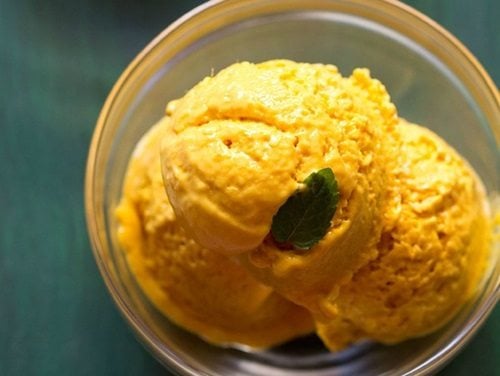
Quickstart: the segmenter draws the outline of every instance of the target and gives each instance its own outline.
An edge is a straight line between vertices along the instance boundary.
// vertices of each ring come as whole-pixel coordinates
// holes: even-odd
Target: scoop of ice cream
[[[355,247],[355,244],[369,244],[379,237],[381,229],[379,217],[385,203],[385,156],[382,142],[393,129],[397,121],[396,112],[383,85],[370,77],[368,70],[358,69],[348,78],[343,78],[334,66],[306,64],[280,60],[258,64],[244,63],[235,64],[202,81],[176,102],[170,112],[172,120],[169,132],[163,141],[161,154],[163,174],[167,192],[175,212],[191,236],[207,248],[227,254],[241,254],[240,259],[251,272],[289,298],[312,309],[317,309],[317,297],[332,293],[332,287],[377,255],[374,248]],[[274,214],[309,174],[325,167],[332,168],[340,187],[340,200],[329,230],[324,239],[306,253],[276,245],[268,235]]]
[[[160,158],[160,141],[164,136],[170,120],[165,118],[145,135],[137,147],[130,161],[125,180],[122,199],[117,211],[119,222],[119,240],[126,253],[128,263],[140,286],[155,306],[175,323],[213,343],[221,344],[238,343],[256,347],[269,347],[312,331],[313,325],[310,314],[304,309],[284,299],[270,288],[258,282],[238,263],[224,256],[201,247],[187,235],[178,222],[166,195],[161,175]]]
[[[347,201],[364,176],[359,173],[362,168],[373,173],[374,181],[377,176],[373,150],[379,147],[377,143],[382,128],[387,129],[395,120],[395,109],[379,81],[371,80],[367,71],[358,69],[350,79],[344,79],[333,66],[302,64],[289,61],[270,61],[262,64],[239,63],[226,68],[213,77],[207,77],[178,101],[171,113],[172,121],[171,131],[165,138],[162,149],[162,165],[166,188],[175,211],[196,240],[208,248],[228,253],[236,253],[253,249],[260,245],[269,231],[273,215],[298,186],[298,182],[317,169],[331,167],[339,180],[343,198]]]
[[[168,104],[166,118],[141,141],[129,165],[122,202],[117,212],[121,223],[119,236],[131,268],[144,290],[157,307],[178,324],[217,344],[235,342],[265,348],[310,331],[312,313],[319,336],[332,351],[364,338],[390,344],[426,334],[444,325],[473,293],[478,284],[486,258],[490,234],[482,186],[472,170],[456,152],[432,132],[399,119],[384,86],[363,69],[356,69],[349,78],[342,77],[334,66],[276,60],[259,64],[237,63],[202,81],[181,98]],[[275,214],[311,173],[330,167],[338,182],[340,199],[325,236],[308,250],[300,250],[287,243],[278,243],[269,232]]]
[[[436,135],[425,128],[403,122],[397,129],[400,154],[390,162],[388,171],[391,176],[389,189],[390,204],[383,217],[383,233],[376,247],[379,256],[355,273],[351,281],[341,287],[338,296],[331,302],[329,318],[318,320],[318,333],[330,349],[338,350],[362,338],[369,338],[384,343],[391,344],[432,332],[448,321],[471,295],[476,287],[485,263],[488,248],[490,231],[485,210],[485,200],[482,187],[471,169],[454,150]]]

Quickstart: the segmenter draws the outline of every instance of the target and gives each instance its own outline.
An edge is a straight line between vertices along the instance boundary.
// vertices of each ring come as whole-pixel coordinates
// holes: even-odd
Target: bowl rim
[[[86,215],[86,222],[93,254],[100,273],[110,294],[120,313],[143,345],[162,365],[167,366],[174,371],[189,375],[200,375],[196,369],[186,367],[178,357],[168,348],[162,348],[153,340],[156,336],[152,333],[130,309],[116,288],[100,252],[102,242],[100,238],[96,219],[96,209],[94,199],[95,165],[104,129],[117,97],[127,82],[150,52],[167,37],[195,16],[234,0],[210,0],[192,9],[170,24],[147,44],[128,65],[120,75],[109,93],[99,114],[89,147],[84,180],[84,207]],[[464,345],[476,334],[477,330],[484,322],[500,298],[500,281],[497,281],[492,296],[489,297],[476,315],[476,319],[464,331],[416,368],[404,375],[418,375],[436,372],[443,367],[462,350]],[[500,109],[500,93],[492,79],[482,65],[463,43],[442,26],[432,19],[409,5],[396,0],[353,0],[361,4],[369,1],[392,6],[396,11],[403,12],[417,19],[436,31],[468,61],[482,80],[489,93]],[[498,143],[500,136],[500,126],[498,129],[492,128]],[[166,351],[168,355],[168,364],[163,359]],[[251,0],[237,0],[242,2]]]

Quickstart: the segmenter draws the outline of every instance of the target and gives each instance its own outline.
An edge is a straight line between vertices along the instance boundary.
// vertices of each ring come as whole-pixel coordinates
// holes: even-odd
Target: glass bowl
[[[208,2],[190,12],[168,27],[141,52],[120,77],[106,101],[99,117],[89,152],[85,186],[86,215],[95,258],[105,282],[119,309],[139,338],[159,361],[172,370],[184,375],[421,375],[435,372],[463,347],[484,321],[498,300],[500,275],[498,235],[493,246],[491,265],[477,294],[446,327],[432,335],[393,346],[364,343],[337,354],[330,354],[315,337],[305,338],[271,350],[255,352],[212,346],[170,323],[148,302],[129,271],[115,234],[117,225],[114,210],[120,198],[122,181],[129,157],[136,143],[149,127],[162,117],[167,102],[180,96],[202,78],[234,62],[247,60],[255,62],[278,58],[336,64],[345,76],[356,67],[368,67],[374,76],[384,83],[403,117],[431,128],[453,145],[473,166],[485,184],[494,212],[498,213],[499,173],[500,108],[498,91],[476,59],[452,36],[431,20],[409,7],[394,1],[372,0],[230,0]]]

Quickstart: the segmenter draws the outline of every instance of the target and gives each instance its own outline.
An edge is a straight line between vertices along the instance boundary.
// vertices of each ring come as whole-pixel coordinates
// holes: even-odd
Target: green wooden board
[[[112,303],[95,265],[88,240],[84,218],[82,185],[87,150],[98,113],[114,82],[131,59],[157,34],[172,21],[201,1],[134,0],[76,2],[70,1],[0,0],[0,343],[0,375],[153,375],[168,374],[138,343]],[[414,0],[407,1],[442,24],[460,38],[480,60],[498,85],[500,81],[500,30],[497,25],[500,17],[500,2],[493,0]],[[445,375],[498,375],[500,352],[500,309],[497,309],[468,347],[440,374]]]

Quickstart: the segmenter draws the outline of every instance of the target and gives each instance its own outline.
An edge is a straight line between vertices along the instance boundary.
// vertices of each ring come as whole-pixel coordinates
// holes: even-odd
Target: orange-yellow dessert
[[[384,86],[365,69],[357,69],[348,77],[343,77],[334,66],[275,60],[257,64],[239,62],[200,82],[179,99],[168,103],[165,117],[138,146],[128,169],[122,202],[119,209],[120,239],[135,275],[152,301],[172,320],[214,343],[238,342],[264,348],[310,331],[312,315],[319,336],[333,352],[364,338],[390,344],[428,334],[448,322],[475,291],[483,273],[489,247],[490,226],[483,189],[473,170],[453,149],[431,131],[400,119]],[[322,239],[307,250],[277,242],[270,232],[277,211],[304,186],[304,180],[314,172],[330,168],[338,184],[339,203]]]
[[[399,152],[390,164],[389,173],[392,177],[390,189],[390,205],[382,218],[383,232],[376,246],[379,257],[356,272],[351,280],[340,288],[338,295],[331,303],[329,316],[318,321],[318,333],[328,347],[333,350],[341,349],[360,339],[369,339],[388,344],[392,344],[431,333],[446,323],[474,293],[478,286],[485,267],[490,238],[490,229],[483,190],[475,174],[464,160],[441,139],[428,129],[402,121],[397,129],[399,138],[398,147]]]
[[[356,69],[350,78],[343,78],[335,66],[278,60],[259,64],[241,63],[230,66],[213,77],[207,77],[167,109],[172,119],[170,128],[162,144],[162,168],[167,192],[175,212],[192,238],[208,248],[229,255],[239,255],[239,259],[254,275],[289,299],[314,311],[320,310],[320,302],[334,292],[339,284],[350,279],[352,272],[377,256],[374,248],[364,246],[375,243],[381,232],[380,218],[385,204],[385,155],[382,148],[384,139],[390,135],[398,121],[395,108],[381,82],[370,78],[368,70]],[[325,167],[333,169],[340,188],[340,201],[330,229],[322,241],[308,252],[287,252],[267,240],[273,216],[286,199],[298,188],[300,182],[312,172]]]
[[[122,199],[117,209],[117,214],[120,224],[118,235],[130,268],[144,292],[155,306],[175,323],[213,343],[225,345],[237,343],[259,348],[270,347],[311,332],[314,326],[310,314],[304,309],[284,299],[269,287],[258,282],[237,262],[200,246],[189,237],[179,224],[167,198],[162,180],[159,155],[159,145],[169,121],[167,117],[148,132],[138,144],[129,164],[125,179]]]

